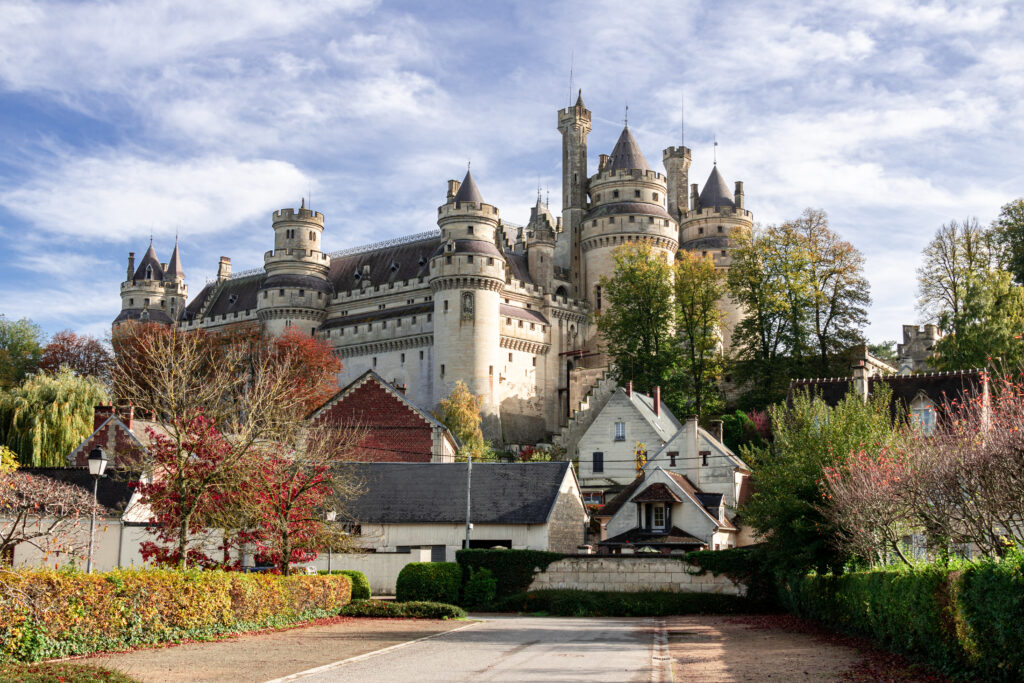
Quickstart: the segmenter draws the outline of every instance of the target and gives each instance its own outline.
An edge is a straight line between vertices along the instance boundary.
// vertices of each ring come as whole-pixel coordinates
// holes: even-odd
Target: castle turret
[[[678,223],[689,209],[688,184],[688,173],[691,162],[691,150],[684,146],[666,148],[663,153],[663,161],[667,174],[667,212]]]
[[[287,328],[296,327],[305,333],[313,334],[325,318],[327,303],[333,290],[327,276],[330,265],[330,257],[322,251],[321,242],[325,219],[322,213],[306,208],[304,199],[299,209],[283,209],[273,213],[272,222],[275,238],[274,249],[265,253],[264,266],[267,276],[260,288],[257,304],[257,312],[266,333],[276,336],[282,334]]]
[[[531,211],[531,217],[526,229],[528,270],[533,281],[550,292],[553,288],[556,241],[556,222],[538,194],[537,202]]]
[[[680,248],[705,256],[713,257],[716,267],[727,270],[731,262],[731,253],[734,243],[732,238],[741,232],[748,231],[753,227],[753,214],[744,208],[743,182],[735,182],[735,193],[730,190],[726,181],[715,164],[703,188],[699,192],[696,183],[692,186],[690,210],[685,213],[679,228]],[[728,297],[719,304],[724,315],[722,333],[725,349],[731,348],[731,333],[742,317],[742,311]]]
[[[184,309],[187,298],[187,287],[185,283],[180,254],[176,243],[171,259],[166,268],[159,260],[151,239],[149,247],[136,268],[134,252],[129,252],[127,274],[127,279],[120,284],[121,311],[113,323],[113,329],[128,321],[172,324],[179,319]]]
[[[580,90],[575,106],[558,111],[558,128],[562,136],[562,216],[563,230],[559,237],[556,249],[556,265],[570,272],[575,296],[579,294],[584,281],[580,231],[584,213],[587,207],[588,176],[587,167],[587,138],[591,128],[591,113],[584,105]]]
[[[623,130],[611,154],[599,172],[588,181],[591,205],[584,216],[581,236],[586,290],[585,295],[597,315],[607,306],[600,292],[602,278],[612,278],[615,267],[613,251],[625,243],[646,243],[672,261],[678,245],[678,224],[665,209],[667,177],[651,169],[627,125]]]
[[[468,171],[465,179],[450,192],[448,201],[438,208],[438,223],[443,236],[441,249],[431,258],[429,281],[434,303],[433,320],[435,358],[434,376],[435,403],[448,396],[458,380],[463,381],[472,393],[482,397],[482,428],[487,438],[500,438],[498,394],[501,319],[500,312],[500,293],[506,281],[506,262],[495,242],[500,218],[497,208],[485,202],[471,175]]]

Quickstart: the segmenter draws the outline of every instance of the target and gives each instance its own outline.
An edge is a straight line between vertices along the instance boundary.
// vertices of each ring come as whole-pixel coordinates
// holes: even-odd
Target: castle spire
[[[484,202],[481,194],[473,178],[470,170],[468,170],[454,198],[454,202],[473,202],[480,204]]]
[[[582,92],[580,88],[578,91],[578,96],[577,100],[575,104],[575,107],[581,108],[585,108],[584,101],[583,103],[582,96]]]
[[[181,260],[178,243],[176,238],[174,247],[165,274],[171,278],[184,279],[185,275],[181,264]]]
[[[607,170],[631,170],[636,169],[647,170],[651,169],[630,130],[627,124],[624,128],[610,156]]]

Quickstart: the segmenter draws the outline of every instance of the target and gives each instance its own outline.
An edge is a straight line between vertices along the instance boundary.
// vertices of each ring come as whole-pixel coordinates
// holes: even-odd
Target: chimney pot
[[[96,405],[94,408],[94,422],[93,427],[94,431],[99,428],[102,423],[113,414],[114,409],[112,405]]]
[[[654,411],[656,416],[660,417],[661,413],[660,406],[661,408],[661,393],[660,386],[655,386],[653,390],[653,399]]]
[[[627,396],[632,397],[633,393],[633,383],[630,379],[627,383]]]
[[[231,260],[229,257],[221,256],[219,262],[217,276],[218,281],[228,279],[231,274]]]
[[[709,423],[710,428],[709,430],[712,435],[719,443],[723,443],[723,420],[710,420]]]

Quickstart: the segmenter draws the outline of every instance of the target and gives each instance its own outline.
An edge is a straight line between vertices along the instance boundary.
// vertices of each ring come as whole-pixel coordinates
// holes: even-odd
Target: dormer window
[[[354,279],[359,280],[361,279],[361,274],[358,270],[356,271],[355,271],[353,275]]]
[[[420,257],[418,261],[418,266],[422,266],[426,264],[427,260],[425,257]]]
[[[151,265],[147,265],[146,267],[145,274],[145,279],[153,279],[153,270]]]
[[[228,295],[228,303],[232,305],[236,303],[238,298],[237,294],[232,293]]]
[[[390,268],[391,272],[396,272],[399,268],[399,264],[398,266],[397,262],[393,262],[390,264]]]

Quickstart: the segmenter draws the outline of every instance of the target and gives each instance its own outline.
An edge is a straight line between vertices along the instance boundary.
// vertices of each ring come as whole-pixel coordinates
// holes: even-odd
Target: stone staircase
[[[566,459],[576,458],[576,445],[580,439],[606,404],[618,386],[610,368],[597,370],[577,370],[573,372],[580,374],[574,380],[583,383],[592,383],[590,389],[572,412],[567,424],[553,437],[553,443],[566,449]],[[594,378],[586,376],[592,373]]]

